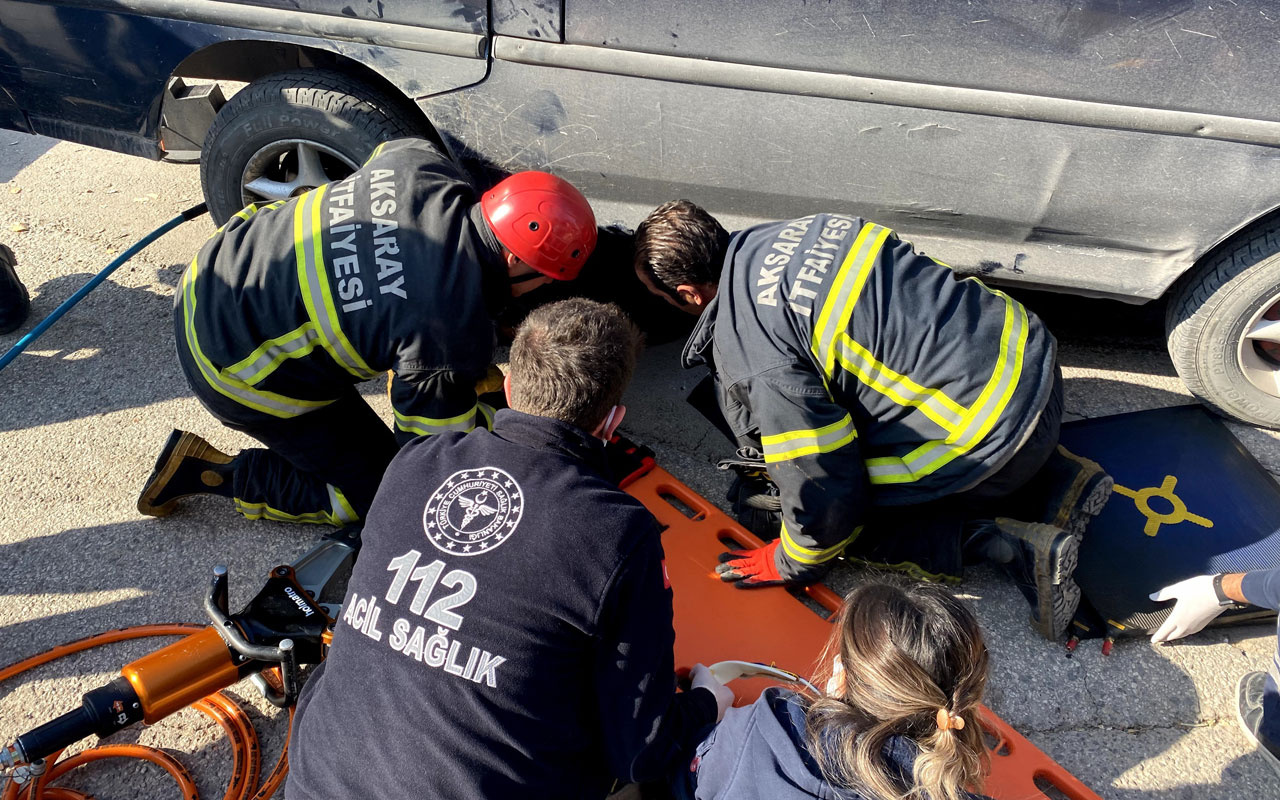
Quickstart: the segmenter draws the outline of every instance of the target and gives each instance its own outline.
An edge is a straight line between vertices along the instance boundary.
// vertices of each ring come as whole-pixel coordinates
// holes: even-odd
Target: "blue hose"
[[[153,231],[131,246],[115,259],[60,305],[34,328],[24,336],[0,358],[0,370],[4,369],[23,351],[46,331],[60,318],[118,268],[143,249],[169,231],[183,223],[201,216],[207,212],[207,205],[202,203],[179,214]]]

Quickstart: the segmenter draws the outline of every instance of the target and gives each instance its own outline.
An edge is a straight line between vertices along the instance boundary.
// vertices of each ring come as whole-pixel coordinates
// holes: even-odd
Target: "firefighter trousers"
[[[206,383],[192,362],[182,338],[178,340],[179,359],[192,390],[205,408],[226,427],[248,434],[267,447],[242,450],[233,461],[232,490],[236,509],[247,518],[346,525],[364,518],[372,502],[383,473],[399,449],[392,431],[352,386],[344,387],[336,401],[313,411],[292,418],[278,418],[246,407],[220,394]]]

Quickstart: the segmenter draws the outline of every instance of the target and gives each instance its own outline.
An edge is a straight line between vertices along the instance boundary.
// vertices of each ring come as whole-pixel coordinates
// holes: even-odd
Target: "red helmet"
[[[500,243],[522,261],[539,272],[558,280],[574,280],[593,250],[598,237],[594,215],[585,197],[567,181],[545,172],[525,171],[511,175],[483,195],[481,202],[483,216]]]

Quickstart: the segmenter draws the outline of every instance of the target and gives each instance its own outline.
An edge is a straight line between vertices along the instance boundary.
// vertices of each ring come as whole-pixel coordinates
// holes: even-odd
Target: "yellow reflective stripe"
[[[484,428],[492,430],[494,418],[496,411],[493,407],[483,403],[477,403],[478,412],[483,419]]]
[[[380,155],[388,142],[383,142],[376,146],[364,163],[366,165]]]
[[[853,309],[886,240],[893,233],[890,229],[871,223],[866,223],[859,233],[841,265],[826,297],[814,328],[811,348],[825,376],[830,377],[834,370],[836,336],[841,332],[846,331]]]
[[[297,514],[292,514],[275,509],[264,503],[251,503],[235,497],[235,510],[249,519],[257,520],[262,519],[284,522],[342,525],[334,515],[325,511],[320,511]]]
[[[778,463],[803,456],[834,451],[855,439],[857,434],[850,415],[846,413],[842,419],[818,429],[804,429],[762,436],[761,441],[765,461],[770,464]]]
[[[351,374],[363,380],[380,374],[368,366],[355,350],[341,329],[329,284],[328,276],[323,273],[324,265],[321,215],[322,201],[326,186],[322,186],[300,197],[295,208],[294,227],[294,248],[298,271],[300,289],[308,315],[319,333],[322,345],[337,364]]]
[[[213,235],[221,232],[231,220],[236,218],[247,221],[258,212],[273,210],[283,205],[286,201],[282,200],[277,200],[261,207],[256,203],[251,203],[236,213],[222,225],[217,228]]]
[[[226,368],[225,373],[232,375],[250,385],[256,385],[274,371],[284,360],[304,357],[309,354],[320,341],[320,335],[309,321],[293,331],[265,342],[246,358],[236,364]]]
[[[400,430],[419,435],[427,436],[449,431],[469,432],[475,428],[477,415],[483,414],[480,409],[481,404],[477,404],[462,414],[448,418],[432,418],[407,415],[395,410],[396,427]]]
[[[1021,377],[1027,339],[1029,335],[1029,324],[1024,307],[1001,292],[992,291],[1005,300],[1006,311],[997,363],[985,387],[960,427],[943,440],[927,442],[904,457],[877,457],[866,460],[869,477],[872,484],[889,484],[913,482],[936,471],[973,448],[987,435],[1003,413]]]
[[[900,405],[919,408],[927,417],[949,433],[962,423],[968,411],[939,390],[921,386],[906,376],[896,372],[874,358],[873,354],[842,331],[837,337],[836,355],[838,363],[847,371],[855,376],[865,385],[884,395]]]
[[[204,355],[197,338],[195,327],[196,298],[195,283],[198,267],[197,258],[193,260],[183,276],[181,288],[184,296],[184,326],[188,348],[196,365],[205,381],[214,389],[225,396],[247,407],[281,418],[291,418],[330,404],[333,400],[317,401],[301,400],[274,393],[253,388],[240,379],[222,372]]]
[[[332,511],[332,516],[339,524],[349,524],[359,521],[360,518],[338,487],[331,485],[326,485]]]
[[[839,555],[862,531],[862,526],[856,527],[851,535],[834,545],[824,549],[812,549],[797,544],[783,525],[781,536],[782,548],[788,557],[797,562],[810,565],[823,563],[832,559]]]

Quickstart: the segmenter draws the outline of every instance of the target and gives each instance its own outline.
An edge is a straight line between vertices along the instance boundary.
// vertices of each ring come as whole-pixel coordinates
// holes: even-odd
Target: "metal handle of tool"
[[[231,649],[245,659],[252,659],[277,663],[281,663],[285,657],[280,647],[276,646],[254,644],[244,637],[235,623],[230,617],[227,608],[228,589],[227,584],[227,570],[225,566],[219,565],[214,568],[212,584],[204,603],[205,611],[214,622],[214,626]]]
[[[143,249],[174,228],[183,223],[201,216],[207,212],[207,205],[202,203],[182,212],[159,227],[128,248],[65,301],[0,357],[0,369],[1,371],[75,305],[100,284],[113,272]]]
[[[136,660],[122,668],[120,677],[83,695],[81,706],[18,737],[12,745],[0,748],[0,769],[9,770],[20,764],[32,764],[90,735],[105,736],[141,721],[151,724],[178,710],[267,667],[279,664],[284,686],[272,702],[291,703],[300,691],[299,643],[288,636],[274,636],[275,645],[254,643],[245,633],[255,629],[254,602],[234,616],[227,614],[228,594],[227,568],[216,567],[204,604],[214,624]],[[330,535],[291,566],[275,567],[266,585],[283,580],[299,598],[325,598],[342,595],[359,547],[359,530],[347,529]],[[331,625],[340,604],[318,604],[317,625]],[[302,643],[310,653],[323,653],[322,634]]]

